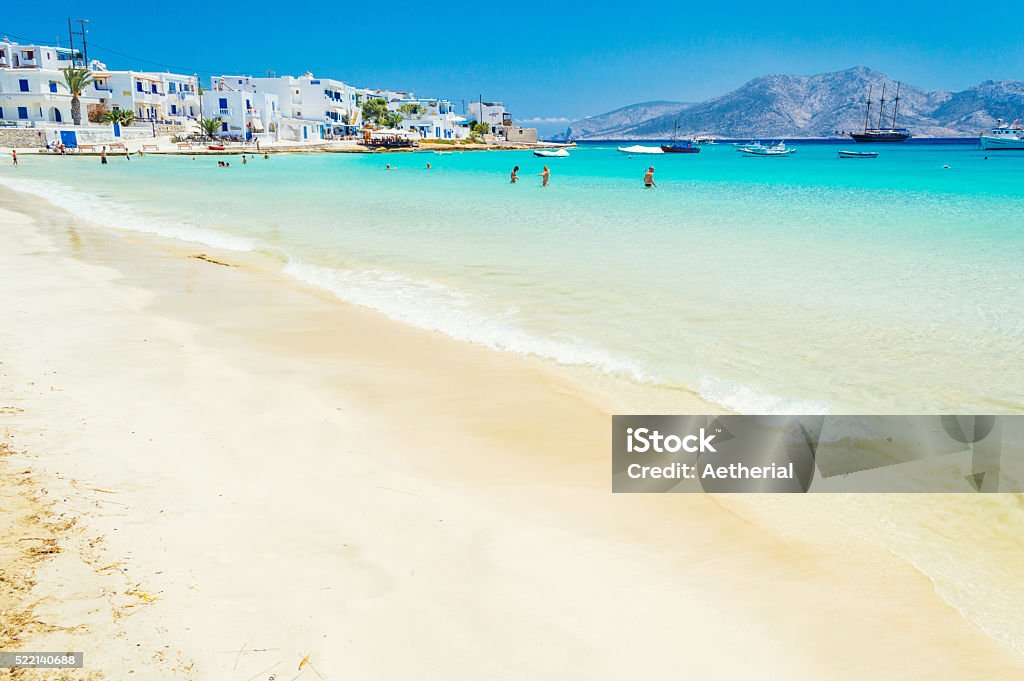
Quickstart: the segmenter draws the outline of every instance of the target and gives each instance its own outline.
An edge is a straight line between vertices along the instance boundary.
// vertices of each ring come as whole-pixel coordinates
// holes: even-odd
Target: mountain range
[[[680,136],[711,135],[732,138],[773,138],[828,137],[839,131],[858,131],[865,127],[865,107],[870,87],[873,91],[869,125],[874,128],[879,123],[879,100],[884,83],[887,98],[881,127],[891,126],[896,82],[887,75],[862,66],[846,70],[809,76],[775,75],[759,77],[731,92],[699,103],[658,101],[635,104],[571,123],[567,132],[572,139],[585,140],[664,139],[671,138],[677,124]],[[907,127],[918,137],[950,137],[974,135],[993,126],[997,119],[1011,120],[1024,116],[1024,81],[987,81],[962,91],[929,90],[904,83],[900,85],[900,102],[896,127]]]

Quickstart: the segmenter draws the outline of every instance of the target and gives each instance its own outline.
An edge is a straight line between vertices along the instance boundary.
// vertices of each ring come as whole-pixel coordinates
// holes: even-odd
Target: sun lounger
[[[142,150],[146,152],[155,152],[159,150],[159,146],[154,144],[142,144]]]
[[[191,144],[187,143],[178,143],[177,146],[178,151],[188,151],[192,150],[192,148]]]
[[[91,153],[96,151],[95,146],[90,144],[79,144],[77,148],[79,152],[87,152]]]

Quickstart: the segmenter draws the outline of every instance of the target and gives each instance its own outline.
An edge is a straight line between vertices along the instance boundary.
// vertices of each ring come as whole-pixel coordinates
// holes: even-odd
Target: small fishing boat
[[[699,153],[702,147],[693,140],[688,140],[684,142],[677,142],[677,138],[678,124],[675,125],[673,136],[672,143],[667,145],[661,145],[660,149],[666,153]]]
[[[535,156],[549,158],[556,158],[569,157],[570,155],[566,149],[538,149],[533,152]]]
[[[769,156],[778,157],[791,155],[798,150],[791,148],[787,148],[784,142],[779,142],[770,146],[744,147],[739,150],[743,153],[752,156]]]
[[[208,150],[219,151],[224,151],[225,147],[222,145],[208,145]]]
[[[996,127],[992,128],[990,133],[980,135],[980,143],[983,150],[1024,150],[1024,130],[1021,126],[1018,119],[1009,124],[1003,123],[1002,119],[999,119]]]
[[[838,153],[839,158],[877,158],[879,152],[863,152],[840,150]]]
[[[765,148],[765,145],[758,141],[753,140],[748,143],[732,143],[732,146],[736,148],[736,151],[740,152],[746,149],[750,149]]]
[[[661,147],[651,147],[638,145],[627,147],[619,147],[617,148],[619,152],[629,154],[661,154],[665,153]]]

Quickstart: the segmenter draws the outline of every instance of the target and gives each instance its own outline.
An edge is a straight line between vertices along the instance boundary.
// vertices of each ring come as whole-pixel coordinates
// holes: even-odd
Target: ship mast
[[[866,132],[868,128],[869,124],[870,111],[871,101],[873,90],[873,84],[869,84],[869,95],[867,101],[865,112],[864,131]]]
[[[896,96],[894,102],[894,111],[892,121],[891,129],[896,130],[896,124],[899,98],[900,86],[901,85],[898,81]]]
[[[885,83],[883,83],[882,93],[880,103],[880,108],[877,128],[881,129],[884,110],[885,96]]]

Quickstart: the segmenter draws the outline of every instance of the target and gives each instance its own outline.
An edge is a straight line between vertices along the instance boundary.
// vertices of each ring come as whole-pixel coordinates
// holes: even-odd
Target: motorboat
[[[981,147],[986,150],[1024,150],[1024,133],[1018,119],[1010,124],[1005,124],[1000,120],[997,127],[992,128],[989,134],[982,134],[980,138]]]
[[[627,147],[618,147],[617,150],[622,153],[631,154],[661,154],[665,153],[661,147],[651,147],[638,145]]]
[[[840,150],[838,153],[839,158],[877,158],[879,152],[861,152],[844,150]]]
[[[742,151],[745,149],[750,149],[765,148],[765,145],[759,141],[753,140],[747,143],[732,143],[732,146],[736,148],[736,151]]]
[[[785,142],[779,142],[770,146],[744,147],[739,151],[751,156],[787,156],[796,152],[796,149],[786,147]]]
[[[549,158],[561,158],[570,156],[569,152],[563,148],[557,149],[538,149],[533,152],[535,156]]]

